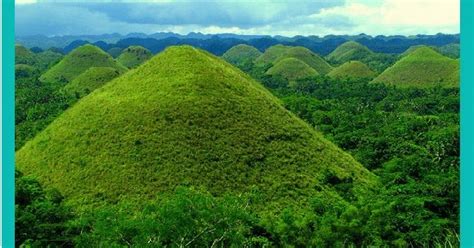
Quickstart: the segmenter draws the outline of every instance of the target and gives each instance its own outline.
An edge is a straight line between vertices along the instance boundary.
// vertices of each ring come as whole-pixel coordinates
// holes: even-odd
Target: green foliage
[[[254,47],[244,44],[240,44],[231,48],[225,53],[221,57],[228,62],[237,66],[240,67],[247,63],[252,62],[254,62],[258,57],[262,55],[262,53]]]
[[[387,69],[372,81],[378,83],[383,83],[400,87],[431,87],[435,86],[454,87],[459,87],[459,61],[443,56],[432,49],[428,47],[419,47],[404,56],[392,66]]]
[[[324,75],[331,71],[332,67],[322,58],[308,49],[304,47],[296,46],[298,47],[289,47],[283,51],[283,53],[276,59],[272,63],[276,65],[281,61],[290,58],[294,58],[304,62],[318,72],[319,74]]]
[[[83,73],[77,77],[71,82],[65,85],[63,89],[65,93],[76,98],[81,98],[87,95],[96,89],[101,87],[106,83],[119,76],[121,71],[111,67],[91,67]]]
[[[22,46],[17,44],[15,47],[15,64],[22,64],[31,66],[41,71],[43,71],[49,68],[58,62],[63,56],[62,54],[54,52],[49,50],[36,53],[31,52],[30,50]]]
[[[126,71],[127,69],[118,63],[108,54],[103,51],[99,48],[92,45],[87,44],[73,50],[67,55],[57,64],[47,71],[40,77],[40,81],[59,87],[67,83],[68,83],[91,67],[111,67],[116,69],[122,73]]]
[[[361,62],[357,61],[349,61],[334,69],[330,72],[329,72],[328,76],[334,78],[372,78],[375,76],[375,72],[372,71],[368,66]]]
[[[153,56],[151,52],[147,49],[143,47],[139,46],[130,46],[122,51],[122,52],[119,57],[118,55],[117,61],[121,64],[128,68],[135,68],[137,67],[149,59]]]
[[[262,237],[252,237],[252,227],[256,225],[257,217],[250,211],[248,199],[243,197],[227,196],[219,198],[213,197],[208,193],[192,189],[178,188],[175,193],[161,196],[159,200],[154,201],[145,205],[127,204],[122,203],[116,206],[99,211],[82,220],[80,229],[86,230],[76,241],[77,247],[253,247],[268,241]]]
[[[67,222],[72,216],[69,210],[61,204],[63,199],[58,191],[52,190],[45,191],[38,182],[33,178],[24,176],[16,170],[15,175],[15,243],[17,247],[21,246],[28,247],[66,247],[71,245],[71,238],[68,234],[68,229]]]
[[[277,59],[285,53],[285,51],[286,51],[291,48],[291,47],[278,44],[279,45],[272,46],[266,49],[264,53],[256,59],[256,64],[269,64],[274,63],[276,59]]]
[[[357,42],[353,41],[347,41],[339,46],[332,52],[325,58],[333,64],[342,64],[354,60],[362,61],[371,56],[374,53],[370,49],[364,46]]]
[[[168,192],[178,185],[203,187],[216,195],[234,192],[245,192],[254,186],[261,190],[265,204],[258,206],[263,210],[275,210],[282,206],[304,206],[308,196],[320,191],[333,191],[329,188],[323,187],[317,177],[321,172],[329,169],[341,178],[352,177],[357,195],[362,194],[377,182],[375,177],[348,155],[326,140],[305,123],[283,108],[279,101],[260,85],[249,77],[223,60],[191,47],[170,47],[135,70],[129,72],[91,93],[65,112],[43,131],[16,153],[17,168],[37,176],[45,185],[57,188],[66,196],[69,203],[85,207],[97,204],[112,204],[121,198],[134,198],[138,203],[157,193]]]
[[[280,76],[290,81],[292,81],[300,79],[314,76],[319,75],[318,72],[302,61],[298,59],[294,58],[288,58],[281,60],[269,69],[265,74],[271,75],[275,75]]]
[[[445,56],[455,59],[459,58],[460,56],[460,44],[454,43],[450,44],[448,44],[443,46],[437,47],[436,48],[437,51]]]
[[[114,47],[107,50],[107,53],[111,55],[113,58],[117,58],[122,53],[123,49],[122,47]]]

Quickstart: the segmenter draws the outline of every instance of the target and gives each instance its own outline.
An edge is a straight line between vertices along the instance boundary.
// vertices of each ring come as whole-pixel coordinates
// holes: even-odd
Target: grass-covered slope
[[[16,44],[15,47],[15,64],[21,64],[33,66],[37,64],[38,63],[37,58],[35,54],[25,47],[19,44]]]
[[[391,84],[401,87],[413,86],[416,87],[430,87],[434,86],[457,87],[459,86],[459,61],[444,56],[435,51],[431,48],[423,46],[408,52],[398,61],[373,80],[373,82]]]
[[[446,56],[451,58],[455,58],[455,59],[460,57],[460,44],[454,43],[450,44],[449,44],[442,46],[436,48],[437,51]]]
[[[64,84],[70,82],[91,67],[111,67],[123,72],[127,70],[126,68],[115,61],[111,56],[95,46],[87,44],[75,49],[68,54],[57,64],[43,74],[39,79],[43,82],[58,84]]]
[[[359,61],[350,61],[345,63],[334,69],[330,72],[328,74],[329,77],[338,78],[372,78],[374,77],[376,73],[369,68],[368,66],[363,63]]]
[[[234,46],[224,53],[222,56],[223,59],[232,64],[237,65],[243,64],[247,62],[251,62],[255,61],[258,57],[262,55],[262,53],[257,49],[255,47],[244,44],[240,44],[235,46]]]
[[[138,66],[149,59],[153,56],[151,52],[147,49],[141,46],[131,46],[127,48],[123,50],[123,51],[117,59],[121,64],[128,68],[134,68]]]
[[[319,73],[319,74],[324,75],[331,71],[332,67],[322,58],[308,49],[304,47],[299,46],[297,47],[291,47],[284,51],[284,53],[275,60],[273,64],[277,64],[281,61],[288,58],[294,58],[298,59],[302,61],[311,67]]]
[[[69,203],[78,206],[85,206],[95,203],[112,203],[125,198],[143,201],[162,192],[170,192],[178,185],[204,187],[216,195],[232,192],[239,193],[257,188],[265,205],[261,208],[276,210],[280,207],[303,205],[309,197],[319,193],[325,194],[338,202],[337,192],[332,186],[333,181],[346,182],[345,187],[356,196],[365,192],[367,186],[375,182],[375,178],[349,155],[327,140],[310,126],[286,110],[279,101],[261,85],[242,72],[221,59],[201,50],[186,46],[168,48],[138,68],[115,79],[83,98],[59,117],[54,122],[16,153],[16,167],[25,174],[38,176],[43,185],[56,187],[66,196]]]
[[[319,73],[314,69],[302,61],[298,59],[294,58],[288,58],[281,60],[269,69],[265,74],[272,75],[277,75],[282,77],[290,81],[292,81],[313,76],[319,75]]]
[[[333,63],[339,64],[354,60],[363,60],[368,57],[372,55],[373,53],[370,49],[363,45],[357,42],[353,41],[349,41],[344,43],[337,47],[334,51],[329,54],[326,58]]]
[[[291,47],[279,44],[270,47],[266,49],[264,53],[256,59],[256,63],[259,64],[267,64],[272,63],[281,56],[289,49],[291,48]]]
[[[67,94],[74,95],[80,98],[88,94],[106,83],[119,76],[121,73],[118,69],[110,67],[91,67],[72,81],[64,86],[64,90]]]

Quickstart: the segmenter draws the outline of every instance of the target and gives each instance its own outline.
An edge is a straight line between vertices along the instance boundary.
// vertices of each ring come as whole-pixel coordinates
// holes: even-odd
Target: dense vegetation
[[[122,53],[118,56],[117,61],[123,65],[128,68],[134,68],[138,66],[146,61],[152,57],[152,53],[147,49],[140,46],[130,46],[122,51]]]
[[[37,63],[24,63],[31,57],[29,51],[20,51],[27,59],[16,65],[16,136],[17,148],[33,137],[17,154],[17,166],[26,176],[16,173],[17,244],[32,247],[148,247],[422,247],[457,247],[459,223],[459,88],[434,84],[429,86],[373,83],[365,75],[371,70],[379,72],[400,56],[374,53],[362,62],[351,62],[338,66],[326,76],[311,73],[293,78],[268,72],[284,61],[297,59],[291,56],[272,64],[292,47],[273,46],[262,61],[249,59],[236,65],[264,86],[220,59],[197,49],[186,47],[172,48],[146,62],[141,67],[115,79],[121,71],[116,68],[89,67],[60,89],[38,81],[42,71]],[[398,72],[410,73],[421,79],[430,77],[414,69],[434,64],[450,65],[451,60],[431,50],[413,50],[395,64],[411,64]],[[436,75],[443,77],[450,73],[439,71]],[[405,60],[413,54],[416,59]]]

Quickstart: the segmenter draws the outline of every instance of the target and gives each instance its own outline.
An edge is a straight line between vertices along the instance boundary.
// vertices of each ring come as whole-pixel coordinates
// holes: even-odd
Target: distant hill
[[[117,61],[123,65],[128,68],[134,68],[138,66],[152,57],[153,55],[149,50],[143,47],[139,46],[131,46],[125,49],[124,49],[120,55],[117,59]]]
[[[63,56],[62,54],[50,50],[42,51],[38,51],[38,53],[34,53],[25,47],[21,45],[17,44],[15,47],[15,64],[29,65],[32,66],[40,71],[43,71],[47,69],[58,62]]]
[[[424,46],[413,49],[406,54],[398,61],[373,80],[373,82],[383,83],[395,85],[401,87],[413,86],[414,87],[429,87],[439,85],[449,87],[459,87],[459,61],[443,56],[431,48]]]
[[[179,185],[203,187],[215,195],[256,191],[264,204],[255,207],[259,210],[279,211],[285,207],[301,208],[309,205],[307,195],[320,195],[334,203],[343,201],[349,195],[355,197],[366,195],[368,189],[377,183],[377,179],[350,156],[327,140],[310,126],[285,109],[279,100],[260,84],[225,61],[206,52],[189,46],[168,48],[139,67],[113,80],[80,100],[60,116],[42,132],[16,152],[16,167],[27,175],[35,175],[45,187],[56,187],[66,198],[67,204],[81,209],[106,204],[115,204],[122,199],[143,203],[159,194],[171,192]],[[345,182],[343,189],[333,185],[341,181]]]
[[[121,72],[128,70],[126,68],[118,63],[108,54],[99,48],[88,44],[77,48],[68,54],[57,64],[47,71],[40,77],[40,81],[59,85],[68,83],[91,67],[111,67],[116,69]]]
[[[363,63],[359,61],[349,61],[332,70],[332,71],[328,73],[328,76],[334,78],[373,78],[376,74],[375,72],[371,70],[368,66]]]
[[[314,69],[301,60],[294,58],[286,58],[281,60],[269,69],[265,74],[272,75],[277,75],[282,77],[290,81],[296,80],[319,75],[319,73]]]
[[[107,49],[107,53],[109,53],[113,58],[117,58],[122,53],[123,49],[122,47],[113,47],[108,50]]]
[[[36,54],[30,51],[30,50],[23,46],[18,44],[16,44],[15,47],[15,64],[20,64],[33,66],[37,64],[38,63]]]
[[[361,45],[361,44],[354,41],[349,41],[344,43],[339,46],[325,58],[333,63],[337,64],[341,64],[349,61],[356,60],[362,61],[373,54],[373,52],[365,46]]]
[[[75,95],[78,99],[90,93],[96,89],[101,87],[106,83],[117,77],[121,74],[121,71],[115,68],[109,67],[90,67],[84,72],[78,76],[64,87],[64,91],[70,95]]]
[[[274,63],[276,59],[277,59],[285,53],[290,47],[279,44],[279,45],[272,46],[266,49],[264,53],[256,59],[256,63],[265,64]]]
[[[235,65],[239,65],[243,64],[247,62],[252,62],[256,60],[262,53],[257,49],[254,47],[244,44],[240,44],[238,45],[233,47],[223,54],[222,57],[226,61]]]
[[[445,46],[436,47],[436,50],[442,54],[448,57],[453,58],[455,59],[460,57],[460,44],[454,43],[450,43],[452,44],[443,45]]]
[[[280,61],[289,58],[294,58],[298,59],[302,61],[317,71],[319,74],[324,75],[331,71],[332,67],[322,58],[308,49],[303,47],[290,47],[283,51],[283,53],[272,63],[276,64]]]

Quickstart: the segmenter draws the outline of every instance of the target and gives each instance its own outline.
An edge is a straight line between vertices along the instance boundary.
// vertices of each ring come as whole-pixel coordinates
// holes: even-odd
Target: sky
[[[48,0],[17,0],[15,14],[16,36],[41,34],[49,36],[60,35],[74,35],[116,33],[127,34],[133,32],[140,32],[149,34],[159,32],[173,32],[183,34],[198,32],[210,34],[221,33],[279,35],[289,36],[302,35],[355,34],[365,33],[371,35],[408,35],[446,33],[460,33],[460,0],[298,0],[291,1],[247,0],[243,1],[231,0],[184,1],[174,0],[144,0],[140,1],[122,0],[66,1]]]

